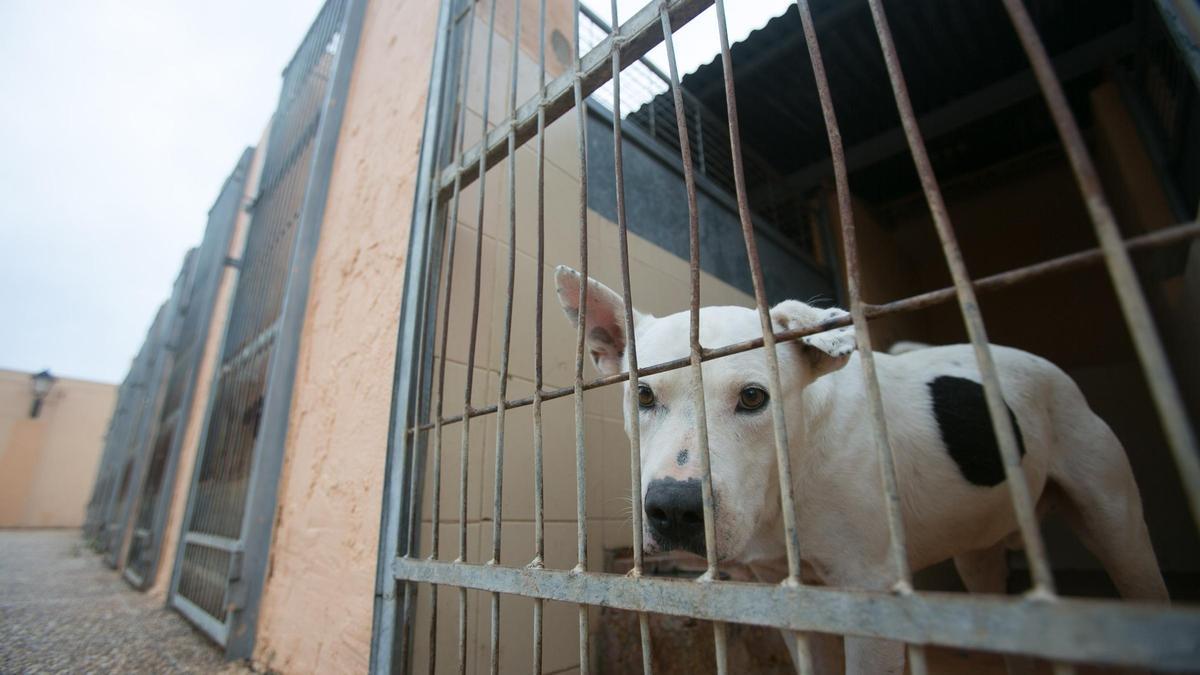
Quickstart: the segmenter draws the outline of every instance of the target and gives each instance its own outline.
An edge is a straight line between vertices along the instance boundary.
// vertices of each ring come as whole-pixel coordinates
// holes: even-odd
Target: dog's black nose
[[[658,541],[665,549],[681,549],[702,555],[705,551],[702,493],[699,479],[680,481],[670,478],[652,480],[647,490],[644,501],[644,509],[650,528]]]

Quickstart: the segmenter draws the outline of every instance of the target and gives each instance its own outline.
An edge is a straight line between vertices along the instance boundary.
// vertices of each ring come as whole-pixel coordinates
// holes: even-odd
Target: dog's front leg
[[[842,672],[842,661],[843,647],[839,636],[808,632],[799,633],[781,629],[780,634],[789,652],[793,666],[799,675],[810,675],[802,666],[803,660],[800,652],[802,640],[808,651],[808,661],[812,666],[811,675],[836,675]],[[776,584],[781,582],[787,575],[786,562],[778,561],[773,564],[761,562],[747,566],[752,575],[760,582]],[[819,584],[819,579],[813,575],[811,568],[804,566],[802,570],[802,577],[807,584]]]
[[[903,675],[905,668],[905,648],[904,643],[873,638],[846,636],[844,640],[845,668],[846,675]],[[882,592],[892,586],[892,579],[885,555],[879,555],[879,549],[868,549],[861,556],[847,555],[848,560],[859,563],[848,562],[830,571],[828,581],[831,586]],[[872,564],[862,564],[866,560],[879,561]],[[872,557],[868,552],[877,554]]]
[[[813,675],[835,675],[843,671],[840,667],[842,644],[838,636],[809,632],[798,633],[782,629],[780,632],[787,646],[792,659],[792,663],[799,675],[808,675],[802,668],[802,663],[800,637],[803,636],[809,655]]]
[[[847,675],[900,675],[904,672],[905,656],[903,643],[885,640],[846,636],[845,641],[846,667]]]

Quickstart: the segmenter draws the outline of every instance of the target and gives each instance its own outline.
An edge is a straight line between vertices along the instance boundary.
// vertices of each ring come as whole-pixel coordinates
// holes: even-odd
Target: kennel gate
[[[85,533],[96,552],[108,553],[114,522],[114,509],[120,495],[128,487],[122,488],[124,472],[130,459],[129,450],[137,423],[145,402],[145,390],[151,349],[158,326],[158,314],[131,364],[128,372],[119,389],[116,404],[105,435],[105,443],[91,499],[89,503]],[[160,306],[159,315],[164,310]]]
[[[118,449],[124,447],[122,439],[133,408],[139,373],[136,367],[139,362],[135,359],[118,389],[116,402],[105,433],[105,441],[85,519],[84,532],[86,538],[97,552],[103,552],[103,534],[107,521],[107,510],[121,462]]]
[[[224,649],[229,658],[249,658],[254,644],[259,599],[265,575],[297,355],[311,272],[350,72],[357,47],[363,3],[352,0],[326,0],[283,74],[279,104],[271,122],[257,192],[248,208],[252,215],[243,252],[233,264],[238,270],[237,286],[227,317],[191,484],[171,582],[170,603]]]
[[[130,469],[127,484],[115,505],[114,535],[105,561],[112,567],[119,569],[127,552],[126,538],[130,533],[131,520],[139,504],[146,473],[149,469],[159,427],[159,420],[167,392],[169,377],[174,368],[180,330],[184,321],[188,296],[194,281],[196,249],[190,249],[186,254],[169,299],[156,320],[155,340],[147,345],[151,351],[151,364],[147,376],[144,402],[129,450],[128,465]]]
[[[198,373],[230,244],[242,202],[245,184],[254,153],[252,147],[243,152],[233,172],[226,180],[210,212],[204,238],[194,257],[193,269],[180,310],[181,323],[171,345],[172,357],[162,405],[152,435],[152,445],[147,448],[149,455],[135,507],[135,512],[123,576],[136,588],[143,589],[153,580],[160,554],[164,529],[172,496],[178,456],[197,384]]]
[[[845,157],[809,2],[797,2],[829,141],[844,245],[851,316],[809,329],[771,333],[746,199],[731,59],[721,0],[715,0],[737,201],[764,338],[706,350],[698,342],[699,245],[692,157],[687,131],[678,133],[690,211],[692,340],[690,357],[638,370],[635,337],[628,329],[631,371],[588,381],[583,375],[585,324],[577,328],[574,386],[544,389],[541,375],[544,280],[537,283],[534,393],[528,397],[505,401],[515,248],[514,157],[517,146],[533,139],[538,163],[538,270],[543,267],[545,126],[570,111],[579,117],[579,271],[587,278],[587,167],[582,110],[586,97],[611,80],[618,102],[622,65],[634,62],[660,43],[666,45],[678,130],[687,130],[671,34],[708,7],[711,0],[652,1],[621,25],[612,2],[614,34],[584,55],[578,49],[579,2],[575,2],[575,51],[569,71],[547,83],[545,72],[545,0],[539,6],[541,80],[536,95],[518,106],[515,80],[521,23],[519,2],[514,21],[512,91],[506,92],[508,117],[489,130],[487,117],[496,4],[443,0],[439,16],[408,259],[385,487],[371,665],[373,672],[409,672],[413,643],[429,639],[431,673],[438,657],[466,666],[466,588],[490,593],[490,671],[496,672],[500,639],[499,594],[533,597],[533,672],[541,668],[543,600],[579,604],[581,672],[589,671],[587,604],[638,612],[643,666],[650,672],[648,612],[712,620],[718,672],[725,672],[725,622],[903,641],[913,673],[926,673],[926,644],[1032,656],[1056,662],[1055,672],[1072,672],[1074,661],[1183,670],[1200,664],[1200,609],[1063,598],[1056,593],[1027,485],[1020,470],[1016,439],[1002,400],[975,293],[1103,262],[1112,278],[1194,519],[1200,519],[1200,462],[1194,437],[1128,252],[1185,241],[1200,235],[1200,225],[1192,221],[1122,241],[1083,139],[1039,36],[1021,0],[999,0],[1024,50],[1086,203],[1100,247],[982,278],[969,277],[916,121],[882,0],[868,1],[902,126],[954,285],[882,305],[863,303]],[[788,430],[774,398],[771,404],[790,577],[781,585],[721,581],[717,573],[702,390],[696,386],[708,572],[695,582],[642,577],[636,384],[640,376],[688,367],[698,383],[701,362],[763,347],[773,390],[780,388],[774,344],[846,325],[855,326],[881,465],[895,585],[891,592],[871,593],[801,584],[787,443]],[[1033,590],[1019,599],[914,591],[904,552],[904,534],[868,329],[868,319],[956,300],[977,359],[1033,581]],[[460,488],[458,559],[440,555],[436,525],[429,559],[416,555],[426,455],[432,453],[433,524],[439,523],[442,429],[461,424],[464,459],[472,420],[495,414],[499,430],[506,410],[532,405],[534,413],[535,542],[528,567],[500,566],[503,434],[497,434],[490,562],[466,562],[465,490]],[[453,276],[453,252],[460,193],[501,162],[507,165],[508,298],[501,347],[500,395],[494,404],[471,406],[474,324],[468,356],[464,413],[441,416],[445,360],[433,358],[439,322],[443,358]],[[633,505],[634,574],[623,576],[587,571],[582,392],[627,381],[631,384],[623,405],[634,412],[630,459]],[[575,398],[579,566],[567,572],[542,568],[545,551],[540,407],[560,396]],[[471,36],[458,29],[478,11],[490,17],[483,92],[483,141],[465,149],[463,131]],[[458,654],[436,655],[437,604],[434,600],[430,636],[414,634],[417,585],[437,595],[439,587],[458,589]],[[631,325],[627,228],[623,211],[620,105],[613,116],[622,294]],[[1178,18],[1192,11],[1184,2],[1155,3],[1196,76],[1196,26]],[[478,185],[475,255],[479,262],[485,190]],[[478,271],[472,301],[479,307]],[[457,480],[466,487],[465,460]]]
[[[123,388],[127,393],[126,401],[119,401],[106,447],[104,461],[98,476],[98,484],[105,483],[106,491],[99,506],[99,533],[95,541],[97,551],[102,552],[105,565],[118,567],[127,522],[128,506],[136,489],[146,435],[161,392],[163,361],[168,358],[167,349],[177,305],[176,293],[159,307],[143,343],[134,359]],[[174,286],[176,292],[186,275],[189,254]],[[101,479],[106,469],[108,480]]]

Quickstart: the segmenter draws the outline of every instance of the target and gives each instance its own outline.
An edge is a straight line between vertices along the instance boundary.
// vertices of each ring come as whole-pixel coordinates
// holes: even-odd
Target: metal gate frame
[[[113,500],[128,444],[128,430],[140,401],[142,370],[142,354],[145,349],[145,341],[132,362],[130,368],[121,384],[105,436],[105,442],[86,516],[84,530],[85,537],[96,552],[103,553],[107,551],[108,538],[108,526]]]
[[[198,381],[198,372],[210,330],[223,271],[228,263],[228,254],[237,219],[243,205],[244,190],[254,155],[254,148],[247,148],[242,153],[233,171],[227,178],[210,212],[204,238],[194,255],[194,264],[185,299],[180,306],[180,324],[172,341],[172,358],[164,396],[169,396],[173,371],[178,371],[182,388],[175,407],[160,410],[146,448],[146,464],[135,502],[131,508],[129,541],[122,575],[134,588],[145,590],[155,577],[170,504],[172,499],[178,460]],[[157,439],[164,433],[169,433],[169,444],[165,452],[165,465],[156,487],[150,484]],[[157,490],[155,502],[150,507],[150,527],[140,528],[138,522],[148,490]],[[142,551],[147,557],[143,573],[134,569],[132,555],[139,538],[144,542]],[[186,331],[190,317],[196,317],[191,334]]]
[[[177,547],[168,601],[211,639],[224,646],[227,659],[250,658],[255,642],[260,597],[266,574],[276,507],[278,479],[284,456],[290,404],[312,268],[324,215],[330,177],[352,72],[361,33],[366,0],[326,0],[309,32],[310,36],[328,11],[341,11],[341,18],[332,35],[341,34],[335,43],[331,76],[321,99],[320,108],[304,190],[286,272],[273,349],[268,358],[259,429],[254,441],[239,539],[235,540],[188,531],[194,512],[201,467],[210,442],[209,433],[220,384],[222,362],[215,369],[190,485],[188,500]],[[223,623],[181,595],[179,584],[188,543],[229,552],[230,562],[222,605],[228,609]],[[264,171],[271,165],[272,154],[284,151],[273,142],[283,121],[277,110],[265,152]],[[224,356],[231,320],[238,306],[236,293],[225,321],[225,333],[218,353]],[[286,68],[279,110],[297,93],[289,89]],[[249,208],[251,214],[266,188],[260,183],[258,196]],[[253,230],[255,214],[249,226]]]
[[[467,404],[462,415],[430,418],[432,335],[436,334],[440,248],[446,204],[456,221],[460,188],[477,180],[481,219],[484,172],[509,160],[509,237],[516,236],[512,163],[516,146],[536,138],[541,166],[545,124],[572,110],[582,117],[584,98],[610,79],[619,92],[621,64],[633,62],[662,41],[666,47],[677,111],[682,109],[671,33],[712,4],[714,0],[653,0],[619,27],[613,2],[613,35],[586,54],[580,54],[577,22],[574,68],[546,84],[543,49],[540,93],[518,107],[514,83],[509,117],[488,131],[487,110],[492,69],[489,39],[482,109],[484,140],[468,150],[444,126],[446,98],[454,87],[452,33],[458,0],[442,0],[414,208],[400,330],[383,505],[371,661],[372,672],[409,672],[417,583],[457,587],[462,613],[468,587],[491,594],[491,670],[498,669],[499,593],[534,597],[534,669],[540,669],[541,599],[580,604],[581,672],[588,672],[587,604],[639,612],[643,667],[650,672],[648,612],[713,620],[718,672],[725,672],[725,621],[905,642],[913,675],[926,673],[924,646],[935,645],[1032,656],[1057,662],[1055,672],[1068,674],[1079,661],[1165,669],[1191,669],[1200,661],[1200,608],[1058,597],[1029,492],[1020,468],[1015,432],[1005,409],[975,293],[1100,263],[1106,266],[1142,366],[1195,522],[1200,523],[1200,462],[1196,441],[1128,253],[1200,237],[1200,222],[1183,223],[1128,240],[1122,239],[1077,125],[1040,38],[1021,0],[1000,0],[1032,68],[1082,194],[1099,243],[1096,248],[978,279],[968,276],[911,104],[882,0],[868,0],[903,129],[954,285],[882,305],[866,304],[860,296],[857,251],[844,151],[808,1],[797,1],[830,144],[844,246],[851,315],[810,328],[773,333],[769,319],[746,200],[732,68],[722,0],[715,0],[738,204],[764,337],[716,349],[701,348],[698,338],[698,233],[693,170],[685,132],[679,137],[689,200],[692,284],[692,341],[690,358],[638,369],[635,334],[628,328],[631,371],[592,380],[583,378],[585,322],[579,319],[574,387],[544,390],[538,374],[533,397],[505,401],[508,341],[501,349],[500,402],[479,409],[469,405],[474,342],[467,355]],[[775,344],[852,324],[855,329],[880,462],[895,586],[874,593],[802,584],[786,428],[781,407],[771,399],[789,573],[781,585],[720,581],[717,569],[700,363],[762,347],[773,390],[780,389]],[[1031,593],[1011,598],[913,590],[885,421],[866,320],[957,300],[974,350],[1033,581]],[[587,572],[585,502],[579,496],[579,566],[568,572],[541,567],[542,545],[540,405],[543,400],[574,395],[576,406],[576,478],[583,495],[582,391],[629,380],[626,410],[630,409],[634,568],[629,576]],[[500,430],[506,408],[534,407],[535,546],[533,563],[521,569],[499,565],[502,435],[497,436],[492,559],[483,565],[465,562],[465,535],[460,533],[460,559],[439,561],[436,542],[430,559],[417,558],[417,529],[428,432],[438,439],[442,425],[462,423],[464,440],[471,419],[496,413]],[[638,376],[690,367],[696,386],[708,572],[694,582],[641,576],[640,467],[635,391]],[[1195,73],[1200,26],[1179,21],[1178,14],[1197,15],[1186,0],[1157,0],[1156,4]],[[621,117],[614,105],[614,140],[622,284],[627,328],[632,322],[621,161]],[[579,126],[581,275],[587,279],[587,165],[582,118]],[[539,280],[535,359],[540,369],[541,284]],[[439,488],[440,450],[433,453],[433,490]],[[514,80],[520,27],[519,2],[513,44]],[[459,667],[464,667],[466,635],[460,622]],[[811,671],[802,633],[800,670]],[[542,183],[539,179],[539,252],[542,244]],[[509,285],[511,297],[514,246],[510,240]],[[447,154],[456,154],[445,169],[439,163]],[[489,30],[495,34],[495,0]],[[540,22],[544,46],[545,1]]]
[[[160,306],[122,386],[109,431],[93,498],[96,502],[96,520],[93,545],[107,565],[114,568],[118,565],[126,523],[126,508],[137,483],[143,439],[157,398],[160,368],[169,338],[174,302],[173,297]]]
[[[169,299],[157,317],[154,341],[148,343],[151,361],[146,383],[144,403],[139,413],[134,439],[128,450],[132,468],[129,485],[116,507],[115,528],[105,561],[111,567],[120,569],[128,548],[126,540],[131,534],[133,514],[139,501],[160,419],[168,378],[173,366],[186,301],[195,271],[196,249],[190,249],[186,254]]]
[[[118,390],[118,395],[105,437],[105,444],[98,470],[92,497],[89,503],[85,534],[96,553],[107,553],[111,539],[114,509],[120,490],[121,475],[128,459],[132,432],[145,400],[144,393],[149,345],[153,331],[148,332],[130,365],[130,369]]]
[[[133,408],[136,388],[140,374],[137,368],[139,362],[136,356],[130,368],[118,389],[116,401],[104,436],[105,440],[85,518],[84,531],[85,538],[96,552],[104,552],[106,523],[108,519],[108,510],[120,462],[119,448],[125,448],[122,438]]]
[[[137,430],[144,415],[150,393],[153,359],[162,326],[162,319],[166,311],[166,302],[159,308],[143,343],[131,366],[128,400],[124,415],[118,420],[118,426],[112,438],[111,481],[102,509],[100,543],[99,550],[108,555],[113,547],[116,529],[116,513],[132,478],[133,447],[136,440]]]

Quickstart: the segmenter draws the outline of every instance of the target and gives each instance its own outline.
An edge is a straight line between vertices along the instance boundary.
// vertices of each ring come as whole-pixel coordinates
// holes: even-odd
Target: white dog
[[[786,574],[786,558],[769,398],[778,398],[792,430],[803,417],[804,435],[789,434],[804,580],[837,587],[883,590],[894,584],[879,465],[852,328],[844,328],[777,345],[783,391],[771,391],[763,353],[755,350],[706,362],[703,368],[719,560],[745,564],[763,581],[780,581]],[[966,587],[973,592],[1004,593],[1006,576],[1005,543],[1018,531],[973,352],[969,345],[906,349],[903,355],[876,354],[911,566],[915,571],[952,557]],[[1121,444],[1107,425],[1089,409],[1083,394],[1066,374],[1047,360],[1016,349],[992,346],[1003,390],[1021,442],[1022,468],[1040,510],[1058,508],[1105,567],[1123,597],[1166,601],[1167,594],[1151,545],[1135,480]],[[680,369],[641,378],[638,390],[645,547],[649,553],[672,548],[704,553],[703,519],[689,369]],[[590,279],[586,311],[587,345],[598,371],[607,376],[627,368],[623,300],[609,288]],[[634,311],[638,359],[643,367],[689,356],[689,314],[682,312],[660,318]],[[761,337],[760,322],[755,310],[726,306],[701,309],[701,344],[713,348]],[[905,656],[899,643],[851,637],[845,639],[846,672],[858,674],[902,673]],[[776,332],[813,326],[846,313],[788,300],[769,310]],[[560,265],[556,277],[558,297],[566,315],[578,325],[580,275]]]

